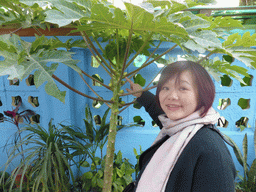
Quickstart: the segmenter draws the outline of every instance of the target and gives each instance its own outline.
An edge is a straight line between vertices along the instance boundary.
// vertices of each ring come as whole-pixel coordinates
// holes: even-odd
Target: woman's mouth
[[[181,107],[180,105],[176,105],[170,104],[171,105],[166,105],[167,109],[173,111],[179,110]]]

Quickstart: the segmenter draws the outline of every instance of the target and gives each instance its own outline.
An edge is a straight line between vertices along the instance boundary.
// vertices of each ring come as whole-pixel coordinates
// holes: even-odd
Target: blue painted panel
[[[5,89],[4,83],[4,79],[8,78],[6,77],[8,76],[2,76],[4,77],[0,77],[0,91],[4,91]]]

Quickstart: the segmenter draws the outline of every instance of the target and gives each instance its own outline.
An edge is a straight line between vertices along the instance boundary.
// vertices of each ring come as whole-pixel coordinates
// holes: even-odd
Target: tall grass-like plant
[[[99,118],[97,123],[97,125],[88,104],[85,109],[85,117],[84,121],[85,127],[85,133],[80,135],[84,135],[84,138],[88,139],[90,146],[88,149],[88,153],[86,158],[81,158],[79,162],[79,166],[88,168],[89,170],[76,179],[75,188],[71,191],[80,191],[95,192],[102,191],[104,185],[103,182],[105,163],[106,156],[103,155],[103,150],[105,145],[107,141],[107,137],[109,133],[109,128],[110,124],[108,120],[109,108],[106,110],[101,118]],[[122,191],[132,180],[132,173],[135,172],[135,167],[126,159],[122,157],[122,152],[120,151],[116,154],[115,152],[114,158],[112,182],[112,191],[117,192]],[[132,124],[120,125],[117,126],[117,131],[118,131],[125,127],[138,126],[140,125],[136,123],[130,123]],[[100,157],[96,156],[98,151],[100,153]],[[84,151],[80,151],[80,155],[82,155]]]
[[[69,183],[75,181],[72,167],[75,163],[74,158],[77,154],[76,153],[77,149],[81,150],[85,150],[90,146],[86,143],[86,139],[80,137],[78,127],[76,131],[71,132],[70,127],[62,125],[56,126],[53,124],[51,119],[48,125],[48,130],[37,124],[32,126],[28,125],[24,127],[20,130],[24,136],[14,145],[10,148],[10,155],[6,164],[5,171],[9,167],[10,163],[18,157],[23,154],[25,158],[21,160],[20,164],[15,168],[10,177],[11,183],[9,190],[10,192],[15,186],[15,180],[20,172],[21,173],[21,177],[18,189],[23,190],[25,185],[25,190],[38,191],[70,191],[71,184]],[[18,149],[21,145],[26,146],[23,151],[18,151]],[[86,155],[86,150],[82,152]],[[3,182],[3,176],[0,181]]]
[[[247,162],[248,146],[248,141],[247,134],[245,134],[243,141],[242,147],[243,155],[242,153],[237,145],[231,138],[226,135],[224,136],[234,145],[233,150],[235,154],[238,161],[243,168],[244,174],[244,176],[238,175],[239,180],[236,186],[236,190],[238,191],[245,192],[255,192],[256,190],[256,157],[254,160],[251,166],[249,166]]]

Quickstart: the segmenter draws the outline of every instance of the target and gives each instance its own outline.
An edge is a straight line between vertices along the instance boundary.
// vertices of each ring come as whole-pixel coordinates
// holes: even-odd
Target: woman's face
[[[190,71],[185,71],[181,73],[180,78],[178,82],[176,82],[176,77],[174,78],[169,79],[162,87],[159,93],[159,100],[161,107],[169,119],[174,120],[178,120],[186,117],[193,113],[196,109],[198,105],[198,95],[197,91],[192,75]]]

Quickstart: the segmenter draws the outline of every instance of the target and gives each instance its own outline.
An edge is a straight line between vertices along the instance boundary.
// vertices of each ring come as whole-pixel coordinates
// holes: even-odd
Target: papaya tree
[[[162,58],[178,47],[182,50],[187,59],[193,60],[202,64],[215,79],[219,80],[221,76],[225,74],[238,80],[243,83],[243,76],[249,76],[246,68],[256,68],[256,51],[251,47],[256,45],[255,34],[246,33],[242,35],[229,33],[229,29],[243,27],[240,21],[227,17],[210,17],[190,12],[189,8],[199,5],[196,1],[186,0],[182,3],[174,0],[148,0],[139,5],[125,2],[125,8],[121,9],[106,1],[101,0],[0,0],[0,23],[3,27],[15,25],[17,29],[11,33],[0,36],[0,55],[4,58],[0,63],[0,76],[8,75],[8,79],[17,79],[22,80],[33,72],[35,86],[38,87],[45,83],[45,92],[63,102],[65,101],[65,91],[59,90],[56,81],[79,94],[98,102],[105,103],[111,110],[110,124],[107,147],[106,162],[104,177],[103,191],[111,191],[112,184],[113,162],[118,114],[132,104],[122,102],[120,98],[129,95],[123,91],[126,77],[131,78],[136,75],[139,71],[156,62],[166,64],[170,61]],[[87,73],[78,67],[78,61],[72,58],[73,53],[69,50],[74,47],[81,47],[89,50],[92,56],[92,63],[99,66],[110,79],[109,84],[103,82],[96,76]],[[81,79],[95,95],[94,97],[87,95],[69,85],[54,74],[60,63],[73,69]],[[62,42],[57,37],[49,38],[40,33],[39,29],[64,28],[73,28],[73,33],[79,33],[83,40],[70,41]],[[23,28],[32,28],[41,35],[35,35],[35,40],[31,42],[26,41],[14,33]],[[112,98],[108,100],[96,92],[85,77],[101,85],[102,89],[111,90]],[[134,70],[128,72],[128,68],[140,55],[147,56],[144,62]],[[158,51],[163,42],[170,42],[170,47],[163,51]],[[243,63],[245,67],[233,65],[234,58]],[[153,87],[151,81],[144,90],[148,90]],[[141,78],[139,75],[137,79],[139,83]],[[214,53],[219,56],[213,57]]]

